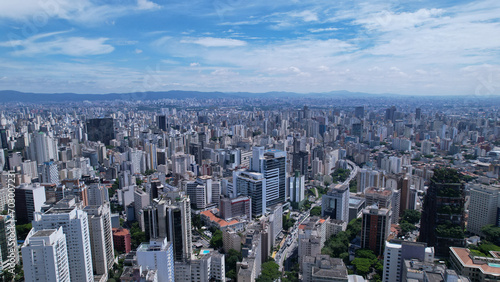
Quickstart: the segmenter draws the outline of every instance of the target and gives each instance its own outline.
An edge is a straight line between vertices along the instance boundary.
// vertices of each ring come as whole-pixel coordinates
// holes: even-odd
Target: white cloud
[[[15,40],[4,42],[0,42],[0,47],[8,47],[10,46],[14,48],[13,54],[19,56],[29,56],[41,54],[44,55],[59,54],[73,56],[80,56],[106,54],[113,51],[114,47],[106,43],[109,38],[93,38],[93,39],[81,37],[62,37],[58,35],[67,32],[57,32],[41,34],[36,35],[23,40]]]
[[[0,19],[4,18],[17,20],[21,20],[31,27],[39,28],[45,26],[50,18],[59,18],[74,22],[92,24],[106,22],[110,18],[119,17],[137,11],[151,10],[160,9],[159,5],[148,0],[137,0],[137,3],[119,4],[109,5],[111,4],[98,4],[94,1],[88,0],[81,0],[77,1],[67,0],[52,0],[48,1],[40,0],[17,0],[15,1],[0,1]],[[111,20],[109,23],[114,24]]]
[[[338,28],[328,27],[330,28],[318,28],[308,29],[309,32],[313,33],[317,33],[331,31],[336,31],[340,29]]]
[[[151,1],[145,0],[137,0],[137,8],[140,10],[150,10],[159,9],[160,7],[159,5]]]
[[[136,54],[140,54],[144,51],[140,49],[135,49],[134,53],[135,52]]]
[[[205,47],[235,47],[244,46],[247,44],[245,41],[233,39],[223,38],[206,37],[203,37],[199,38],[187,38],[180,41],[182,43],[189,43],[201,45]]]
[[[199,67],[200,65],[200,63],[196,62],[192,62],[194,63],[190,63],[190,67]]]

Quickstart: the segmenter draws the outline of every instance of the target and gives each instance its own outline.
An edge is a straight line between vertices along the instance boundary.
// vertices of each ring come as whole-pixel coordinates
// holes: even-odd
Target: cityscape
[[[0,245],[4,281],[220,281],[497,281],[500,276],[500,187],[497,183],[500,170],[499,111],[495,99],[435,97],[426,98],[390,97],[301,97],[238,98],[228,94],[226,98],[204,98],[133,100],[64,101],[43,103],[9,102],[1,105],[0,133],[2,166],[0,203],[3,208]]]
[[[350,1],[135,0],[15,0],[0,3],[0,282],[458,282],[500,282],[500,36],[500,4],[499,0],[413,1],[356,0]]]

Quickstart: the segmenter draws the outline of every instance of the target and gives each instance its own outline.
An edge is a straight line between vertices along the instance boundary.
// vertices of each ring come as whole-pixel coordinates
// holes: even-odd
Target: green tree
[[[132,245],[132,249],[136,249],[141,243],[146,242],[148,241],[148,237],[146,233],[142,231],[142,230],[140,227],[138,222],[134,222],[130,230]]]
[[[413,224],[415,224],[419,222],[421,217],[421,213],[419,211],[410,209],[408,209],[404,211],[401,221],[404,221]]]
[[[20,225],[16,225],[16,229],[17,235],[18,240],[25,240],[25,239],[32,228],[32,224],[30,223],[26,223],[28,224]]]
[[[412,224],[407,222],[404,222],[400,224],[399,227],[402,233],[405,235],[415,230],[416,230],[416,226]]]
[[[194,214],[193,212],[192,220],[192,224],[195,228],[200,229],[203,225],[201,220],[201,216],[198,214]]]
[[[213,234],[211,239],[210,242],[210,247],[217,249],[221,248],[223,245],[222,231],[220,230],[216,230]]]
[[[315,207],[311,209],[310,214],[312,216],[321,216],[321,212],[322,208],[319,206],[315,206]]]
[[[357,274],[362,276],[365,277],[369,272],[370,274],[370,270],[372,263],[373,262],[369,259],[365,258],[355,258],[352,262],[352,263],[354,266]]]
[[[486,239],[487,240],[494,243],[498,245],[500,245],[500,227],[496,227],[495,225],[491,224],[487,225],[486,225],[481,228],[481,232],[485,235]]]
[[[275,262],[273,261],[269,261],[264,263],[261,265],[261,275],[255,280],[258,282],[268,282],[266,281],[272,282],[281,277],[281,273],[279,270],[279,265]]]

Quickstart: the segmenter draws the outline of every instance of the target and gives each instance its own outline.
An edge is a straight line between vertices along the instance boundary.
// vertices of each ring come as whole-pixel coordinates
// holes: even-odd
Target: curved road
[[[303,223],[310,215],[310,209],[300,218],[292,228],[291,231],[287,237],[284,246],[280,249],[276,255],[275,259],[280,267],[280,271],[283,271],[283,265],[284,261],[289,255],[293,253],[295,248],[298,248],[298,241],[297,243],[298,235],[298,229],[299,225]],[[346,160],[351,171],[349,177],[343,183],[343,185],[349,185],[349,182],[354,178],[355,178],[360,168],[353,162],[349,160]],[[316,202],[311,205],[311,209],[316,206],[321,206],[321,200],[317,200]],[[291,241],[290,245],[286,244]]]

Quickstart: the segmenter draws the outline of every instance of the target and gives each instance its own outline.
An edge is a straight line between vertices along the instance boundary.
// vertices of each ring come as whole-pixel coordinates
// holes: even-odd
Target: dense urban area
[[[0,175],[0,249],[3,281],[150,281],[305,281],[432,281],[500,281],[500,120],[498,99],[483,97],[348,96],[291,96],[275,94],[264,97],[216,97],[142,99],[124,95],[122,99],[48,102],[6,102],[0,105],[0,160],[3,171]]]

